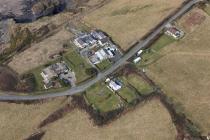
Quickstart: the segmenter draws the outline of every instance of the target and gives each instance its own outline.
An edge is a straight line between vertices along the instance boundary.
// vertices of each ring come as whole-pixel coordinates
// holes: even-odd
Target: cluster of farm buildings
[[[116,60],[116,55],[117,57],[121,56],[121,53],[117,47],[106,34],[101,31],[97,30],[94,30],[89,33],[83,32],[76,36],[73,40],[74,45],[81,50],[81,53],[83,51],[87,53],[87,60],[90,64],[96,65],[104,61],[105,60]],[[67,65],[64,61],[63,61],[51,65],[43,69],[41,73],[42,79],[43,77],[44,88],[47,89],[54,87],[56,79],[58,79],[69,85],[74,86],[75,86],[76,81],[76,77],[74,72]]]
[[[101,31],[97,30],[95,30],[89,33],[83,33],[79,35],[74,39],[74,43],[78,48],[88,50],[88,57],[90,62],[95,65],[100,63],[105,60],[110,59],[108,60],[115,59],[115,57],[121,55],[121,53],[117,47],[110,39],[106,34]]]
[[[85,51],[87,53],[87,57],[90,63],[94,65],[96,65],[104,61],[104,60],[108,60],[110,61],[119,59],[122,55],[120,51],[117,47],[105,33],[99,30],[94,30],[89,33],[85,32],[80,33],[76,36],[73,41],[74,45],[80,49],[81,51]],[[45,89],[47,89],[53,87],[53,79],[58,78],[63,81],[63,82],[72,86],[75,86],[76,79],[75,77],[75,73],[66,65],[64,61],[58,63],[56,63],[49,66],[42,71],[41,75],[43,79]],[[172,37],[175,39],[179,39],[183,37],[184,36],[184,32],[180,30],[176,27],[170,24],[167,24],[165,28],[164,33],[168,36]],[[122,88],[122,84],[119,80],[113,79],[115,80],[110,80],[109,78],[105,81],[108,82],[108,86],[112,91],[116,91]],[[136,54],[136,56],[133,60],[133,63],[137,63],[141,61],[141,55],[143,52],[143,50],[139,50]]]
[[[60,62],[53,64],[49,66],[44,69],[43,70],[41,73],[42,79],[43,77],[44,87],[46,89],[48,89],[54,86],[56,81],[55,79],[59,78],[61,80],[65,83],[71,85],[71,86],[75,86],[76,79],[75,77],[75,73],[68,67],[64,61]]]

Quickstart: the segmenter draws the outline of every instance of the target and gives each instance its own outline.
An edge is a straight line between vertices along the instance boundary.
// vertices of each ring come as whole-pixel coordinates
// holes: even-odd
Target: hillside
[[[65,10],[66,9],[70,10],[74,10],[79,4],[81,0],[38,0],[15,0],[17,1],[9,0],[1,0],[0,3],[0,20],[3,19],[13,18],[16,22],[28,22],[36,20],[36,19],[44,16],[49,15],[55,14]]]

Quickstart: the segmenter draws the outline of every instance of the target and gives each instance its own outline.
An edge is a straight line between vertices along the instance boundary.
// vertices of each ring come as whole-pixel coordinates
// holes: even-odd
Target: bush
[[[186,128],[189,133],[194,137],[198,137],[202,135],[201,134],[198,128],[189,120],[187,120],[186,124]]]
[[[90,76],[96,76],[98,74],[98,70],[94,68],[89,68],[85,70],[86,74]]]

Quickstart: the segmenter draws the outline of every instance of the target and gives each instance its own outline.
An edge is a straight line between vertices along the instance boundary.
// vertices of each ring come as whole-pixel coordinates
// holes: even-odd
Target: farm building
[[[96,40],[100,40],[105,38],[109,38],[102,32],[97,30],[95,30],[91,32],[92,37],[96,39]]]
[[[92,47],[96,45],[97,41],[98,40],[96,40],[89,34],[82,34],[84,35],[80,36],[74,40],[74,43],[77,47],[81,48]]]
[[[82,55],[88,59],[92,64],[96,65],[100,63],[105,60],[109,59],[111,63],[112,62],[115,62],[120,58],[122,54],[115,44],[114,44],[106,34],[99,30],[94,30],[89,33],[85,33],[81,34],[76,38],[74,39],[74,43],[79,49],[80,47],[82,51],[81,55]],[[87,49],[84,49],[85,48]]]
[[[133,62],[134,63],[136,64],[141,61],[141,57],[138,57],[134,59]]]
[[[77,47],[82,48],[97,46],[98,45],[103,46],[105,45],[110,41],[108,36],[106,36],[103,32],[96,30],[95,30],[90,33],[86,33],[81,35],[75,39],[74,38],[74,43]]]
[[[123,85],[122,85],[121,81],[120,81],[116,79],[112,80],[110,80],[108,86],[111,90],[116,91],[120,90],[121,89]]]
[[[166,29],[165,34],[174,38],[175,39],[179,39],[183,37],[184,36],[184,32],[179,29],[176,27],[169,24],[169,25],[166,26]]]
[[[100,45],[102,46],[106,45],[109,41],[109,37],[104,34],[103,32],[96,30],[95,30],[91,32],[92,37],[97,40]]]
[[[65,82],[65,83],[70,84],[71,84],[73,87],[76,80],[74,72],[73,72],[69,69],[65,63],[65,62],[61,61],[63,62],[53,64],[44,69],[43,70],[41,73],[42,79],[43,77],[44,87],[45,89],[49,89],[49,88],[53,87],[53,79],[55,78],[59,78]]]
[[[115,57],[116,52],[117,50],[116,48],[106,47],[101,49],[100,49],[94,53],[90,58],[89,56],[90,61],[94,64],[97,64],[103,61],[103,60],[110,59],[114,57]]]
[[[143,50],[139,50],[136,54],[136,56],[140,56],[143,52]]]

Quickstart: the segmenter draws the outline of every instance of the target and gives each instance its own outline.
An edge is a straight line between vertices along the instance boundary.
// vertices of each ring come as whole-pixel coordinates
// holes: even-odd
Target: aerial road
[[[87,89],[91,86],[105,78],[111,74],[119,68],[119,67],[124,65],[128,59],[132,57],[134,55],[141,49],[145,48],[146,47],[152,42],[153,42],[156,37],[161,33],[167,24],[172,22],[184,14],[197,3],[200,2],[205,1],[203,0],[192,0],[190,1],[185,3],[185,5],[184,5],[169,18],[166,20],[149,34],[145,39],[141,41],[132,48],[124,55],[123,54],[122,58],[115,63],[108,69],[105,71],[100,73],[93,79],[89,81],[82,83],[82,84],[75,87],[71,88],[68,90],[62,92],[46,93],[41,94],[37,95],[22,95],[10,92],[5,92],[1,91],[0,96],[0,100],[2,101],[6,100],[7,101],[13,101],[36,100],[50,98],[58,97],[63,96],[79,94]]]

